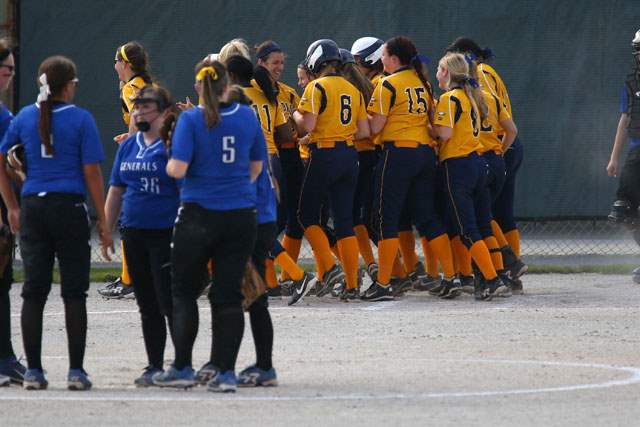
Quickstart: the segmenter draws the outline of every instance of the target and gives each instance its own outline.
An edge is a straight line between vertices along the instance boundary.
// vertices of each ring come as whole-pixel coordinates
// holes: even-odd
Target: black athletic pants
[[[629,151],[622,168],[620,175],[619,185],[616,196],[618,200],[625,200],[630,203],[632,210],[636,210],[640,204],[640,146],[636,146]]]
[[[0,360],[15,357],[15,355],[11,341],[11,326],[10,303],[10,296],[9,294],[13,280],[13,270],[12,266],[13,258],[13,249],[10,258],[4,270],[0,276]],[[0,197],[0,213],[4,224],[8,224],[7,214],[7,210],[2,199]],[[15,237],[12,235],[12,242]]]

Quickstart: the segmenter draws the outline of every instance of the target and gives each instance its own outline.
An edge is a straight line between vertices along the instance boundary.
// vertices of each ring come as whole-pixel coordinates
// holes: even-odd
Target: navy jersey
[[[220,111],[221,121],[211,129],[207,128],[202,108],[194,108],[180,114],[173,137],[171,157],[189,164],[184,181],[181,196],[182,201],[196,203],[207,209],[216,210],[229,210],[256,207],[256,185],[250,182],[250,161],[266,161],[267,156],[265,140],[261,127],[251,107],[235,103],[221,106]]]
[[[119,147],[113,165],[110,181],[110,186],[124,187],[123,204],[120,220],[120,224],[125,227],[152,229],[171,228],[175,220],[179,204],[179,190],[176,181],[167,175],[166,166],[168,159],[163,141],[159,139],[150,145],[146,146],[141,131],[126,139]]]
[[[94,119],[89,112],[72,104],[55,103],[52,112],[52,126],[51,130],[54,154],[46,155],[39,134],[39,106],[35,104],[24,107],[12,121],[0,145],[0,152],[6,155],[11,147],[20,143],[24,144],[27,169],[27,177],[22,189],[22,195],[27,195],[51,192],[86,194],[83,165],[98,163],[105,158]]]
[[[620,102],[620,113],[627,114],[629,113],[630,106],[628,88],[625,84],[622,90]],[[633,138],[629,138],[630,146],[633,147],[640,146],[640,139]]]
[[[265,162],[263,169],[256,181],[257,193],[257,224],[263,224],[277,221],[277,201],[272,177],[267,162]]]

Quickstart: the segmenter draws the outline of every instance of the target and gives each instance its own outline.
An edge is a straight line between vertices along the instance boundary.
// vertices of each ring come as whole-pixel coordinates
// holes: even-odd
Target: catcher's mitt
[[[4,224],[0,228],[0,276],[3,275],[8,264],[11,261],[13,249],[13,237],[11,233],[8,225]]]
[[[244,310],[247,310],[254,301],[265,293],[267,289],[266,283],[260,275],[251,261],[249,261],[246,266],[243,280],[241,286],[241,291],[244,297],[242,304]]]
[[[24,146],[21,144],[17,144],[9,149],[6,156],[6,167],[9,177],[19,185],[21,186],[26,179],[27,169]]]

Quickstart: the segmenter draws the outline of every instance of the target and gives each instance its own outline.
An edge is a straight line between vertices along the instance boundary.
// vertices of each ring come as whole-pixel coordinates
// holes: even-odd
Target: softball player
[[[180,115],[173,135],[171,156],[167,168],[168,175],[177,178],[185,178],[180,196],[182,202],[174,229],[171,258],[175,359],[172,367],[153,377],[155,385],[185,388],[195,385],[195,376],[192,367],[192,350],[198,329],[198,310],[197,299],[202,287],[202,279],[209,259],[213,260],[213,284],[209,296],[212,310],[214,361],[218,374],[207,384],[210,391],[235,391],[237,383],[235,372],[235,364],[244,329],[244,319],[240,286],[246,264],[253,250],[256,237],[256,191],[254,182],[261,172],[267,156],[263,132],[251,108],[236,103],[226,104],[221,101],[229,82],[224,65],[218,62],[209,62],[205,60],[196,65],[196,90],[204,103],[201,107],[189,109]]]
[[[376,194],[374,202],[379,237],[379,264],[378,281],[366,291],[363,299],[377,301],[393,298],[393,289],[390,285],[392,266],[399,250],[398,228],[403,211],[409,210],[419,232],[436,252],[442,264],[445,277],[441,297],[454,298],[459,294],[459,284],[456,280],[449,239],[436,213],[435,206],[435,179],[437,160],[435,149],[436,143],[429,134],[430,122],[430,110],[434,110],[429,85],[422,73],[422,65],[417,56],[417,51],[412,41],[404,37],[394,37],[386,42],[382,51],[382,61],[389,76],[380,79],[369,104],[368,110],[371,114],[371,128],[373,133],[380,133],[384,146],[376,176]]]
[[[10,298],[9,293],[13,279],[12,263],[13,259],[13,250],[11,250],[9,260],[0,275],[0,385],[8,384],[10,381],[17,384],[22,384],[22,378],[26,369],[16,358],[11,341],[11,331]],[[0,38],[0,92],[6,92],[15,74],[15,64],[11,46],[9,40]],[[4,104],[0,102],[0,142],[4,136],[13,118],[12,114]],[[10,230],[8,226],[7,209],[4,203],[0,199],[0,210],[3,227],[2,232],[10,234]],[[14,240],[15,236],[11,235],[10,241]]]
[[[170,246],[173,227],[179,204],[179,191],[176,180],[166,175],[167,153],[160,132],[167,118],[175,119],[175,112],[170,111],[173,103],[168,92],[162,87],[144,86],[134,100],[132,120],[139,130],[120,144],[113,164],[105,210],[108,230],[113,228],[119,217],[123,244],[130,262],[129,269],[134,284],[133,288],[140,313],[144,341],[148,359],[148,365],[141,376],[133,381],[138,387],[153,386],[152,377],[163,369],[165,347],[167,335],[167,324],[172,325],[172,312],[170,266]]]
[[[299,199],[298,218],[304,229],[305,236],[310,243],[324,274],[322,278],[323,285],[316,295],[321,296],[330,292],[336,284],[342,280],[342,273],[346,275],[346,287],[340,298],[347,300],[358,297],[358,246],[353,229],[353,203],[358,171],[357,166],[357,154],[352,141],[369,137],[370,133],[362,93],[339,74],[340,54],[338,46],[331,40],[320,40],[312,45],[308,51],[307,64],[312,72],[318,75],[317,79],[307,85],[297,110],[294,114],[294,119],[299,128],[310,134],[310,140],[314,142],[305,174]],[[339,251],[344,267],[343,273],[331,254],[329,243],[320,225],[318,216],[323,200],[328,196],[330,201]],[[294,289],[302,297],[309,289]]]
[[[489,300],[496,296],[510,296],[510,291],[498,276],[483,237],[491,234],[491,230],[479,230],[479,223],[491,210],[483,196],[486,186],[486,164],[477,153],[480,148],[479,135],[482,122],[486,116],[486,106],[477,82],[470,76],[469,65],[463,55],[455,53],[448,53],[439,61],[437,78],[440,88],[446,91],[440,98],[436,111],[435,130],[440,140],[439,160],[443,164],[449,208],[457,232],[487,282],[477,282],[476,298]]]
[[[95,204],[101,245],[105,247],[112,247],[111,233],[105,226],[103,183],[99,164],[104,157],[94,120],[90,113],[71,104],[75,94],[78,80],[75,64],[66,57],[55,56],[46,59],[39,67],[40,94],[37,103],[23,108],[11,124],[0,147],[0,191],[9,210],[8,219],[13,233],[20,231],[20,246],[24,264],[25,280],[22,290],[23,304],[21,317],[23,341],[29,369],[24,374],[23,386],[27,389],[45,389],[48,384],[41,365],[41,348],[43,311],[51,286],[54,257],[58,258],[61,277],[61,292],[64,303],[67,336],[69,343],[69,372],[67,378],[68,389],[87,390],[92,385],[83,367],[87,327],[86,292],[89,286],[90,252],[90,227],[85,195],[88,190]],[[5,170],[5,157],[9,149],[19,143],[24,144],[28,173],[22,189],[22,207],[19,207]]]

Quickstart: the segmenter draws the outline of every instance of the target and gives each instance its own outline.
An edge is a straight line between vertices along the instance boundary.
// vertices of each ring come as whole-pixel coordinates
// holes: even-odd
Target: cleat
[[[172,365],[169,369],[157,374],[152,377],[153,384],[160,387],[169,387],[181,389],[187,389],[196,385],[195,374],[191,366],[187,366],[180,370],[177,369]]]
[[[111,298],[114,293],[114,289],[121,286],[121,280],[119,276],[114,279],[109,281],[106,279],[110,279],[114,276],[109,275],[104,278],[109,282],[103,287],[98,289],[97,292],[102,296],[106,298]],[[118,295],[120,292],[118,290]]]
[[[237,380],[234,372],[230,370],[218,374],[211,380],[207,384],[207,390],[212,392],[216,392],[235,393],[237,386]]]
[[[444,285],[443,280],[439,279],[438,278],[438,282],[436,286],[434,286],[430,289],[428,291],[429,294],[435,296],[439,296],[443,290],[444,289]]]
[[[5,376],[0,376],[0,387],[10,386],[11,380],[9,377]]]
[[[89,390],[92,388],[92,382],[89,380],[88,375],[84,369],[69,369],[67,379],[67,386],[68,390],[76,391],[80,391]]]
[[[366,268],[366,272],[369,277],[374,284],[377,280],[378,274],[378,264],[374,262],[374,263],[369,264]]]
[[[488,296],[488,290],[486,281],[480,276],[477,277],[479,278],[475,280],[474,285],[474,298],[479,301],[486,300]]]
[[[332,297],[336,298],[340,296],[345,288],[345,284],[342,282],[338,283],[337,283],[331,291],[331,293],[330,291]]]
[[[267,290],[267,294],[269,298],[276,298],[280,299],[282,295],[282,291],[280,286],[275,286],[277,287],[269,288]]]
[[[27,369],[24,375],[23,382],[23,388],[27,390],[45,390],[48,386],[48,382],[45,377],[42,369]]]
[[[17,360],[15,356],[14,356],[0,360],[0,377],[8,377],[12,383],[17,384],[22,384],[24,375],[26,371],[26,367]]]
[[[318,283],[317,278],[310,273],[305,272],[303,277],[300,281],[295,281],[291,289],[291,295],[289,298],[288,305],[290,306],[295,304],[299,301],[310,292],[313,287]]]
[[[419,291],[426,291],[431,292],[435,288],[439,287],[441,284],[441,278],[427,275],[419,279],[418,285],[414,284],[414,290]]]
[[[520,295],[524,294],[523,289],[523,285],[521,279],[515,279],[510,282],[510,284],[511,290],[513,295]]]
[[[329,271],[325,272],[323,279],[323,286],[317,290],[316,296],[321,297],[330,293],[337,283],[344,281],[345,277],[345,274],[340,265],[337,262]]]
[[[237,378],[237,387],[256,387],[260,386],[269,387],[277,386],[278,382],[276,372],[273,367],[266,371],[261,369],[254,365],[242,370]]]
[[[340,300],[345,301],[347,301],[359,299],[359,293],[357,288],[349,289],[345,288],[341,293],[339,296]]]
[[[287,296],[285,297],[291,296],[292,289],[294,284],[294,282],[292,279],[288,279],[281,282],[280,281],[279,287],[281,288],[281,292],[282,296]]]
[[[397,277],[392,279],[391,277],[390,284],[393,290],[393,297],[402,295],[406,292],[411,289],[413,284],[412,280],[408,277],[402,278]]]
[[[122,281],[119,276],[116,280],[108,284],[102,288],[98,289],[98,293],[102,296],[107,299],[135,299],[135,295],[133,292],[133,285],[123,285]]]
[[[461,285],[461,292],[467,294],[474,294],[475,286],[474,287],[475,280],[473,276],[463,276],[461,275],[459,279],[460,279]]]
[[[380,283],[376,282],[369,287],[361,299],[367,301],[389,301],[394,299],[393,290],[392,286],[388,285],[381,285]]]
[[[446,279],[442,280],[442,289],[438,296],[443,299],[454,299],[462,293],[462,288],[460,280],[456,278],[449,280]]]
[[[198,385],[205,385],[215,377],[219,373],[219,369],[211,362],[208,362],[200,368],[197,372],[195,376],[195,380]]]
[[[154,386],[153,379],[154,375],[162,373],[164,371],[161,369],[150,365],[145,367],[142,375],[134,380],[134,384],[138,387],[150,387]]]
[[[509,297],[513,295],[509,287],[503,282],[499,276],[493,279],[486,282],[487,295],[485,299],[488,301],[492,300],[495,297]]]
[[[636,284],[640,284],[640,267],[637,268],[632,271],[632,276],[633,280]]]
[[[505,272],[507,272],[510,279],[516,279],[522,276],[528,270],[528,266],[519,258],[515,254],[509,245],[500,248],[500,251],[503,257],[504,265]]]

